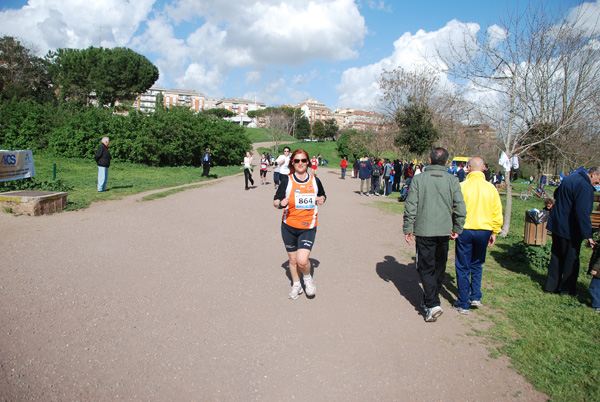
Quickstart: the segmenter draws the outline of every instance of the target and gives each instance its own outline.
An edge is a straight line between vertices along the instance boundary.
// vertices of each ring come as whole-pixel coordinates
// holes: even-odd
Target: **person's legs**
[[[591,307],[595,309],[596,309],[600,308],[600,279],[596,278],[597,277],[592,277],[589,289],[592,299],[592,303]]]
[[[438,305],[440,304],[439,293],[442,287],[446,269],[448,252],[449,242],[449,236],[441,236],[439,237],[435,237],[435,250],[434,259],[436,283],[437,284],[436,289],[435,299]]]
[[[98,166],[98,178],[97,191],[102,192],[100,191],[105,191],[108,177],[108,168],[104,167]]]
[[[341,168],[341,178],[344,179],[345,179],[346,169],[347,168]]]
[[[245,185],[245,189],[247,189],[249,188],[248,184],[249,174],[248,169],[244,169],[244,175]]]
[[[427,308],[431,308],[440,305],[439,299],[436,294],[437,288],[437,280],[435,274],[435,243],[431,238],[416,236],[416,257],[417,271],[420,277],[423,288],[424,296],[424,303]]]
[[[545,285],[544,286],[544,291],[550,293],[557,293],[562,276],[563,263],[566,245],[567,240],[555,234],[552,234],[551,256]]]
[[[576,295],[576,286],[580,268],[580,252],[581,242],[577,242],[567,241],[566,252],[564,256],[564,265],[562,278],[559,285],[559,293],[562,294]]]
[[[455,265],[457,285],[458,290],[457,297],[457,301],[453,304],[467,310],[470,308],[469,295],[471,286],[470,281],[470,269],[473,247],[471,230],[464,230],[455,241]]]
[[[482,274],[483,266],[486,256],[488,243],[492,233],[486,230],[475,230],[473,231],[471,266],[470,265],[471,276],[470,299],[472,301],[480,301],[482,297],[481,288]]]
[[[279,184],[279,179],[280,173],[275,171],[273,175],[274,184],[275,188],[277,188]]]

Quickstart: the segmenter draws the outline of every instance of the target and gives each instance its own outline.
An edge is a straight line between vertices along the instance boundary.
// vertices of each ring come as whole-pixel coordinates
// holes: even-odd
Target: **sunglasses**
[[[308,161],[308,159],[295,159],[294,158],[293,163],[297,164],[298,163],[307,163]]]

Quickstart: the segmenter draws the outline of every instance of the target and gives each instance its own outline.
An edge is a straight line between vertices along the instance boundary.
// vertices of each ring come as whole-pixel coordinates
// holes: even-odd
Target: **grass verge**
[[[531,246],[523,244],[523,236],[526,210],[543,208],[543,200],[536,198],[525,202],[514,196],[510,233],[506,238],[499,238],[497,244],[487,252],[482,285],[484,308],[472,311],[471,315],[464,318],[466,323],[473,323],[476,318],[482,318],[491,324],[477,330],[478,325],[471,325],[473,333],[481,336],[489,345],[492,357],[500,355],[508,356],[514,369],[521,374],[540,391],[548,395],[552,401],[600,401],[600,366],[598,362],[600,355],[600,316],[590,308],[591,298],[587,289],[590,279],[586,274],[591,250],[582,245],[581,258],[581,270],[578,283],[578,297],[545,294],[542,290],[549,260],[551,238],[547,246]],[[386,211],[401,214],[404,209],[395,205],[402,203],[376,202],[374,206]],[[455,297],[455,275],[451,260],[449,259],[448,276],[452,285],[446,290]],[[527,185],[515,182],[515,194]]]

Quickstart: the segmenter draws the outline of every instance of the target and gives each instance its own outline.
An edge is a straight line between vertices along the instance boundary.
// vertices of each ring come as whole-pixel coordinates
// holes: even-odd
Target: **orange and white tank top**
[[[306,182],[302,183],[295,180],[294,175],[290,173],[286,190],[286,196],[289,200],[289,204],[285,209],[283,215],[283,222],[292,227],[299,229],[310,229],[317,226],[318,206],[316,202],[317,194],[318,190],[316,178],[312,175],[308,174],[308,178]]]

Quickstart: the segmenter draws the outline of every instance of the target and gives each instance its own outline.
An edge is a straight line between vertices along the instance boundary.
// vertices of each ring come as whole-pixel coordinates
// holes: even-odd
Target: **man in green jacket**
[[[430,155],[430,164],[423,173],[414,177],[410,186],[405,206],[403,231],[408,245],[414,237],[416,241],[416,259],[417,269],[423,286],[424,296],[421,306],[425,309],[425,322],[434,322],[443,312],[440,303],[439,294],[445,274],[449,243],[449,239],[456,239],[463,229],[466,215],[466,208],[460,185],[457,178],[447,173],[445,166],[448,159],[448,151],[443,148],[434,148]]]

